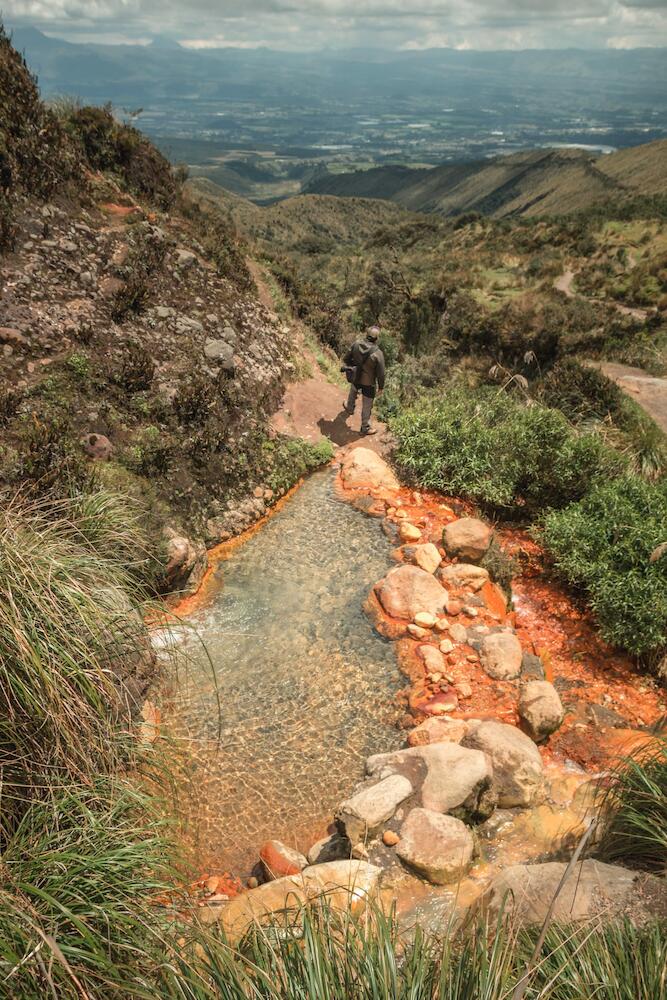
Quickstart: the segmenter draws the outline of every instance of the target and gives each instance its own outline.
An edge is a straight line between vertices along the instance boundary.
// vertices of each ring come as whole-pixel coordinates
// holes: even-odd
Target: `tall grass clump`
[[[33,802],[7,841],[3,851],[0,896],[0,996],[20,1000],[41,1000],[45,997],[131,1000],[152,997],[157,969],[168,949],[169,932],[164,912],[155,906],[157,894],[174,885],[177,876],[170,864],[171,849],[162,836],[158,820],[150,810],[146,796],[120,779],[103,778],[59,791],[49,802]]]
[[[595,614],[604,638],[639,656],[657,659],[667,645],[667,553],[661,552],[660,546],[666,540],[667,512],[667,479],[653,484],[631,474],[606,483],[597,483],[582,500],[559,511],[547,512],[539,535],[558,574],[568,583],[583,593]]]
[[[152,654],[139,608],[142,591],[135,574],[141,571],[142,538],[124,500],[101,494],[73,500],[26,502],[7,500],[0,514],[0,726],[0,775],[2,786],[0,838],[8,836],[30,800],[51,796],[71,783],[86,782],[91,774],[111,773],[123,755],[117,735],[118,723],[128,713],[123,678]]]
[[[595,482],[619,474],[624,467],[624,459],[593,433],[577,431],[559,411],[532,405],[498,390],[472,390],[455,387],[444,395],[432,396],[399,414],[391,425],[397,440],[397,460],[404,473],[424,487],[475,500],[484,506],[509,513],[515,511],[530,515],[549,507],[562,507],[584,496]]]
[[[651,746],[623,760],[616,768],[602,793],[600,805],[605,820],[598,852],[604,860],[614,863],[626,863],[630,866],[660,873],[667,873],[667,738],[657,737]]]

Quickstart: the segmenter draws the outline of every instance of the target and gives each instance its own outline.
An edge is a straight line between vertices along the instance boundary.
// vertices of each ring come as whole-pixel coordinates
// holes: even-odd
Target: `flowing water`
[[[201,864],[248,874],[265,839],[277,838],[303,850],[327,830],[335,806],[362,776],[365,756],[401,745],[393,696],[401,683],[392,646],[376,635],[361,608],[371,582],[383,576],[390,564],[389,545],[377,521],[362,514],[335,496],[332,473],[325,471],[312,476],[277,514],[218,567],[219,589],[209,603],[190,617],[208,651],[208,659],[193,638],[185,640],[193,662],[178,681],[167,727],[182,743],[185,759],[180,763],[179,812],[187,817],[186,833]]]

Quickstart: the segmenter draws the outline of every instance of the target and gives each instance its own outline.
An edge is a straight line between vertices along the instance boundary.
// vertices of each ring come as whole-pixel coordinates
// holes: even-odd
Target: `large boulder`
[[[480,590],[489,580],[489,574],[487,570],[477,565],[466,563],[452,563],[439,570],[438,576],[444,586],[455,588],[469,588],[475,591]]]
[[[404,619],[413,622],[419,612],[428,612],[439,617],[447,608],[447,592],[433,575],[416,566],[410,565],[401,565],[391,570],[377,586],[377,594],[380,602],[386,613],[395,618]]]
[[[414,788],[419,790],[419,800],[423,807],[441,813],[452,813],[474,820],[487,819],[495,806],[495,793],[493,789],[493,770],[489,757],[482,752],[461,747],[454,742],[441,742],[408,748],[390,753],[374,755],[367,759],[366,766],[368,773],[374,777],[385,777],[390,774],[402,774],[410,780]]]
[[[267,879],[272,880],[282,877],[299,874],[308,864],[306,857],[296,850],[277,840],[268,840],[262,847],[260,851],[260,860]]]
[[[415,808],[409,814],[400,831],[400,840],[396,848],[397,855],[404,863],[425,877],[431,883],[441,885],[459,880],[468,870],[472,861],[474,850],[474,840],[469,830],[461,820],[426,809]]]
[[[412,794],[413,788],[410,780],[399,774],[393,774],[374,784],[363,787],[352,796],[341,804],[336,813],[336,822],[341,833],[348,838],[353,845],[372,837],[393,816],[398,805]]]
[[[500,808],[538,804],[544,797],[544,767],[539,751],[531,739],[514,726],[494,721],[487,721],[470,727],[462,742],[463,747],[476,749],[489,756],[493,765],[493,782]]]
[[[321,864],[333,861],[350,859],[351,853],[351,845],[348,839],[337,833],[335,833],[327,837],[321,839],[311,846],[307,853],[307,858],[309,865]]]
[[[443,543],[448,556],[461,558],[476,562],[482,558],[488,550],[493,531],[491,526],[476,518],[461,518],[445,526],[443,533]]]
[[[273,924],[284,928],[286,920],[298,921],[303,905],[322,899],[335,910],[344,912],[351,908],[354,913],[362,912],[370,898],[376,894],[381,869],[363,861],[335,861],[306,868],[299,874],[278,879],[267,883],[234,899],[224,907],[202,909],[200,919],[206,923],[220,922],[231,943],[238,943],[253,922],[266,926]]]
[[[359,447],[346,453],[342,463],[341,476],[345,486],[352,488],[382,488],[392,490],[399,490],[399,482],[390,467],[379,455],[367,448]]]
[[[201,543],[196,543],[168,527],[165,531],[166,545],[166,556],[164,568],[164,585],[166,590],[177,591],[183,594],[195,592],[201,583],[208,567],[208,555],[205,545]]]
[[[521,689],[518,709],[520,718],[532,739],[539,743],[545,740],[561,726],[564,715],[564,710],[560,697],[553,684],[545,680],[532,680],[523,684]]]
[[[556,899],[552,918],[555,923],[588,922],[598,918],[613,919],[626,917],[638,924],[645,922],[654,913],[664,912],[664,880],[656,876],[640,874],[624,868],[588,859],[574,866]],[[481,905],[494,923],[501,911],[517,919],[524,925],[542,925],[567,868],[566,863],[550,862],[530,865],[514,865],[506,868],[494,878],[481,901]]]
[[[520,676],[522,660],[522,648],[517,636],[509,632],[496,632],[486,636],[482,639],[480,656],[482,665],[489,676],[496,680],[511,680]]]

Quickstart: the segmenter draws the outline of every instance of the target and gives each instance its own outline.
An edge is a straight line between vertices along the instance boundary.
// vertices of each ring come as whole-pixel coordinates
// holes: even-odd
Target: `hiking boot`
[[[378,433],[377,429],[373,428],[371,428],[364,430],[363,428],[360,433],[364,436],[369,436],[374,435]]]

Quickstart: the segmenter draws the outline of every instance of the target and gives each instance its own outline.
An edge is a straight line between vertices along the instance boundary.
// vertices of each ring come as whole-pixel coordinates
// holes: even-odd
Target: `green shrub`
[[[667,558],[663,556],[651,562],[651,554],[664,541],[667,522],[667,479],[653,485],[631,474],[613,481],[596,483],[584,499],[560,511],[549,512],[544,520],[540,536],[558,572],[568,583],[582,590],[596,615],[603,635],[607,640],[638,655],[657,655],[667,642]]]
[[[667,739],[657,738],[652,750],[645,749],[621,762],[607,781],[599,803],[604,822],[602,836],[596,852],[609,863],[624,863],[633,868],[639,868],[663,873],[667,872]]]
[[[391,425],[397,440],[397,460],[404,472],[425,488],[468,497],[493,508],[533,513],[548,507],[561,507],[582,497],[596,480],[620,472],[623,466],[622,459],[593,433],[576,433],[560,412],[535,405],[527,405],[503,392],[483,390],[471,391],[455,389],[442,396],[434,396],[399,415]]]
[[[133,444],[124,457],[125,462],[130,470],[144,476],[150,476],[157,473],[162,475],[169,471],[174,457],[174,442],[168,434],[152,424],[141,429],[137,434]]]
[[[140,344],[131,344],[124,349],[118,369],[115,373],[114,379],[127,393],[136,393],[149,389],[154,379],[155,369],[155,362],[149,351]]]
[[[511,596],[512,590],[511,586],[512,580],[517,573],[519,568],[517,561],[502,548],[494,536],[486,553],[479,564],[488,571],[492,580],[496,582],[507,595]]]
[[[572,357],[559,360],[544,378],[538,388],[538,397],[544,405],[561,410],[570,420],[577,421],[593,418],[600,420],[617,418],[621,411],[623,402],[623,392],[614,382],[592,366],[582,364]]]
[[[331,461],[333,457],[333,449],[329,439],[324,439],[314,444],[302,439],[281,437],[264,443],[263,460],[267,467],[264,477],[267,484],[275,492],[285,491],[290,488],[309,472]]]

